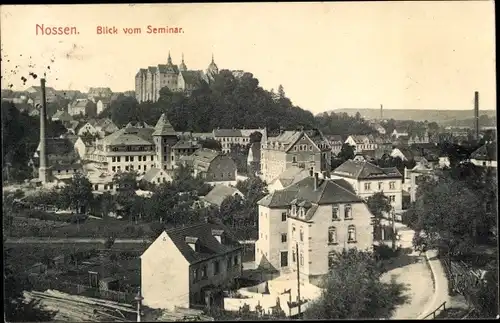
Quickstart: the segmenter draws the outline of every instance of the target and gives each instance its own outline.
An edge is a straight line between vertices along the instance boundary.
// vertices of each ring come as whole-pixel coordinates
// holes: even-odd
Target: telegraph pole
[[[298,302],[298,315],[300,318],[301,312],[301,307],[300,288],[300,266],[299,251],[298,242],[296,242],[296,250],[297,268],[297,284]]]

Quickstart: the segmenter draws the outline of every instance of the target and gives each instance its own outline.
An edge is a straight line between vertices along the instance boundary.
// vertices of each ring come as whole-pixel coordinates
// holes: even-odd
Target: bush
[[[393,250],[390,246],[383,244],[380,245],[375,247],[374,248],[374,254],[377,260],[386,260],[395,257],[399,255],[399,249]]]
[[[134,235],[136,230],[135,226],[131,225],[127,226],[126,226],[124,231],[127,235],[132,236]]]

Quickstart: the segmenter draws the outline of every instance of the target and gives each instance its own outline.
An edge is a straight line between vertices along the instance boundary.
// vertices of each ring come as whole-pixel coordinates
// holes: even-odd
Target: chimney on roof
[[[314,174],[314,190],[315,192],[318,188],[319,184],[319,174],[320,173],[316,172]]]

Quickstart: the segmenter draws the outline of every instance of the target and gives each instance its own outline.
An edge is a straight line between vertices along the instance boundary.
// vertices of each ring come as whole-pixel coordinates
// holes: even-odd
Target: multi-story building
[[[386,168],[382,168],[365,161],[358,161],[348,160],[338,167],[333,171],[332,178],[340,178],[345,180],[353,186],[354,190],[361,198],[366,199],[378,192],[383,192],[390,200],[394,210],[398,211],[402,210],[402,193],[403,189],[402,185],[403,177],[401,173],[394,167]]]
[[[235,162],[227,155],[222,154],[214,150],[213,150],[203,148],[196,151],[191,155],[187,156],[181,156],[180,161],[183,165],[191,167],[194,176],[199,176],[204,179],[204,181],[212,185],[220,184],[229,185],[236,185],[237,181],[237,168]]]
[[[311,130],[282,131],[277,137],[268,137],[267,140],[261,142],[261,170],[263,179],[269,183],[280,174],[290,167],[294,166],[315,171],[330,171],[331,159],[331,147],[327,138],[316,128]]]
[[[187,308],[195,305],[206,304],[210,302],[210,295],[212,291],[219,291],[232,285],[235,279],[241,276],[242,268],[242,247],[230,233],[226,227],[219,224],[203,223],[191,226],[175,229],[161,233],[159,237],[155,240],[141,256],[141,292],[144,299],[143,304],[151,308],[172,309],[177,306]]]
[[[344,142],[341,135],[327,135],[326,137],[329,141],[330,145],[332,148],[332,153],[334,156],[338,155],[341,151],[342,150],[342,146]]]
[[[220,142],[223,153],[230,153],[232,145],[236,145],[236,144],[244,146],[249,145],[251,142],[250,137],[252,133],[257,132],[262,135],[263,141],[267,136],[267,131],[264,127],[264,129],[214,129],[212,138]]]
[[[351,135],[346,139],[345,143],[349,145],[354,147],[354,152],[356,153],[360,153],[364,151],[372,151],[376,149],[377,147],[377,143],[373,139],[368,136],[364,135]]]
[[[140,173],[145,173],[152,168],[156,168],[164,170],[172,170],[174,164],[173,147],[178,141],[177,135],[168,121],[164,113],[158,121],[154,128],[150,127],[146,124],[134,124],[130,123],[125,127],[101,139],[96,141],[95,150],[86,157],[95,162],[99,165],[101,170],[105,170],[109,173],[114,173],[118,171],[137,171]]]
[[[73,116],[78,115],[87,115],[87,105],[90,101],[87,99],[76,99],[76,100],[68,104],[68,113]]]
[[[423,161],[418,162],[414,168],[408,170],[405,166],[404,175],[403,190],[409,193],[410,197],[410,202],[416,202],[416,194],[420,179],[426,176],[434,176],[435,172],[434,164],[426,162],[426,160],[421,160]]]
[[[93,103],[97,103],[100,98],[103,98],[110,99],[113,94],[112,90],[108,87],[90,87],[87,96],[88,100],[92,101]]]
[[[46,146],[45,150],[47,163],[49,170],[50,177],[59,180],[69,180],[77,172],[82,170],[82,164],[73,143],[67,138],[60,137],[62,138],[46,138]],[[33,174],[38,174],[39,160],[39,156],[41,145],[40,142],[29,164],[33,169]]]
[[[361,198],[355,194],[354,190],[345,180],[322,178],[316,173],[309,176],[292,185],[269,194],[259,201],[259,237],[255,247],[255,258],[256,264],[269,263],[276,269],[284,273],[297,270],[297,261],[299,264],[301,281],[327,273],[330,266],[332,252],[350,248],[357,248],[363,250],[373,247],[373,238],[372,215]]]
[[[174,65],[169,51],[167,64],[161,64],[157,66],[151,66],[145,69],[141,68],[135,76],[135,91],[137,102],[143,102],[150,101],[154,102],[158,100],[160,96],[160,90],[165,87],[172,91],[191,91],[199,86],[199,82],[204,82],[209,83],[213,81],[214,77],[219,71],[212,55],[212,61],[204,74],[203,71],[188,71],[184,61],[184,57],[182,57],[182,61],[180,65]]]

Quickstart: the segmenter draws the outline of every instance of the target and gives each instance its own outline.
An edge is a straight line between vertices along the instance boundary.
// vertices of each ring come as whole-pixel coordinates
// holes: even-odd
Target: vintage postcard
[[[4,301],[5,322],[91,322],[353,319],[433,319],[498,318],[498,213],[495,21],[494,1],[359,1],[355,2],[8,5],[0,6]]]

